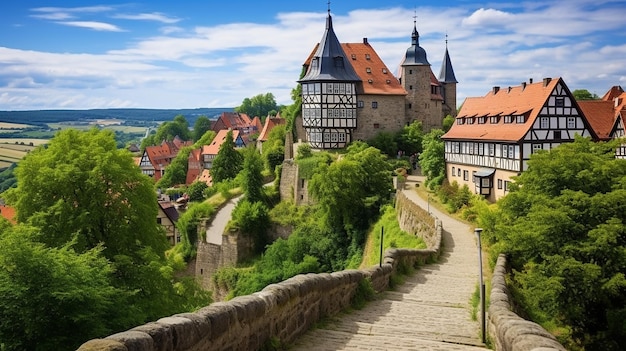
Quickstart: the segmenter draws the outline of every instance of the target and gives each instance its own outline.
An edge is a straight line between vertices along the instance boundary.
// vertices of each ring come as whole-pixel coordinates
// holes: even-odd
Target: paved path
[[[206,242],[217,245],[222,245],[222,237],[227,225],[230,220],[232,216],[232,212],[236,206],[239,201],[244,196],[240,195],[227,201],[225,205],[219,210],[215,217],[206,230]]]
[[[290,350],[485,350],[480,341],[479,322],[471,320],[470,299],[477,286],[478,276],[478,259],[477,248],[473,233],[468,226],[431,207],[430,211],[443,222],[444,234],[444,249],[440,260],[435,264],[425,265],[393,291],[384,292],[379,300],[369,302],[365,308],[340,315],[329,321],[322,327],[310,331],[299,339]],[[415,183],[422,178],[410,176],[404,191],[409,198],[423,208],[428,208],[427,202],[418,196],[414,190]]]

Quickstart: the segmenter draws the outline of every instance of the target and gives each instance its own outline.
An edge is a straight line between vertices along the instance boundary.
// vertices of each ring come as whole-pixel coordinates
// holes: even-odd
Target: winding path
[[[393,290],[382,293],[380,299],[368,303],[365,308],[340,315],[330,320],[324,325],[310,331],[299,339],[290,350],[485,350],[480,340],[479,322],[471,319],[470,299],[477,286],[478,278],[478,254],[474,235],[469,226],[449,217],[435,208],[429,208],[428,203],[417,195],[414,189],[421,177],[409,176],[404,192],[412,201],[424,208],[428,209],[443,222],[443,251],[439,262],[423,266],[414,274],[406,278],[405,283]]]

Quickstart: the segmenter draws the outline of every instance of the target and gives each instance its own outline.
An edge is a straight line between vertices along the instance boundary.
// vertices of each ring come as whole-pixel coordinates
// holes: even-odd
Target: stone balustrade
[[[524,319],[520,317],[512,311],[512,306],[505,279],[507,272],[507,263],[505,255],[499,255],[492,277],[492,285],[490,299],[490,305],[488,309],[488,331],[496,350],[507,351],[545,351],[554,350],[563,351],[567,350],[556,340],[556,338],[536,323]]]

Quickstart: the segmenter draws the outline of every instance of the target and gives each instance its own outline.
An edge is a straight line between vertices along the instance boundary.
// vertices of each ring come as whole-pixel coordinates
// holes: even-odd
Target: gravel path
[[[312,330],[303,336],[292,346],[291,350],[485,350],[480,340],[479,322],[471,319],[470,308],[470,299],[477,286],[478,278],[478,254],[474,235],[469,226],[453,219],[431,206],[430,211],[437,217],[442,220],[444,232],[444,248],[439,262],[423,266],[411,276],[406,278],[405,283],[395,289],[381,294],[380,299],[368,303],[365,308],[336,316],[317,329]],[[415,184],[422,178],[410,176],[404,191],[409,198],[423,208],[428,208],[427,202],[419,197],[414,190]]]

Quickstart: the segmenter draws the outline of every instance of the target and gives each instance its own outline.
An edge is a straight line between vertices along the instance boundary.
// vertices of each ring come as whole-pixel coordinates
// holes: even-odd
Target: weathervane
[[[327,9],[328,13],[329,15],[331,11],[330,8],[330,0],[327,2],[328,10]]]

